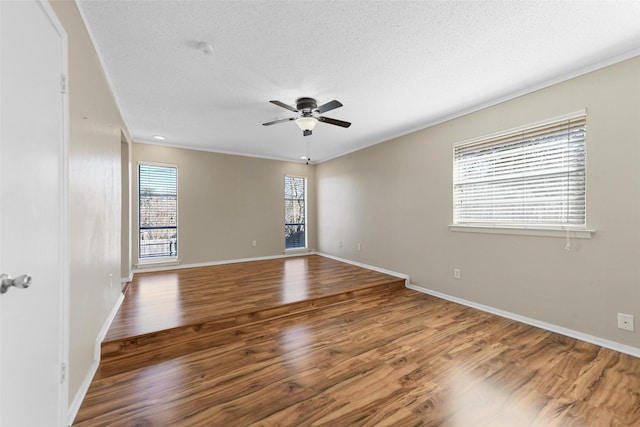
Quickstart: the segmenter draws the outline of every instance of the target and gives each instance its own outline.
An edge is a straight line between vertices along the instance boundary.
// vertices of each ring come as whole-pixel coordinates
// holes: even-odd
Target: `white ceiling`
[[[298,161],[309,150],[313,162],[322,161],[372,145],[611,63],[640,54],[640,1],[264,1],[198,1],[78,0],[79,5],[125,120],[135,142],[154,142],[152,135],[164,135],[168,145],[236,154]],[[353,123],[350,129],[319,123],[311,137],[304,137],[293,121],[266,127],[262,123],[295,115],[267,101],[276,99],[293,106],[298,97],[315,97],[320,105],[337,98],[344,106],[323,115]],[[200,41],[213,44],[213,53],[208,55],[198,48]]]

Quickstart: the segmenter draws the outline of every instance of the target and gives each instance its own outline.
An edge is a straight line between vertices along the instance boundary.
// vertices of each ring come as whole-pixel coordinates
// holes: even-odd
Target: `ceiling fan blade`
[[[284,122],[289,121],[295,120],[297,118],[293,117],[291,118],[280,119],[265,123],[263,123],[263,126],[269,126],[275,124]]]
[[[336,100],[333,100],[319,107],[314,111],[316,111],[321,114],[328,111],[338,108],[343,106],[343,104]]]
[[[271,100],[270,102],[275,105],[279,106],[293,112],[299,112],[297,109],[282,102],[277,100]]]
[[[334,125],[340,126],[346,128],[350,127],[352,123],[348,122],[321,116],[317,118],[319,121]]]

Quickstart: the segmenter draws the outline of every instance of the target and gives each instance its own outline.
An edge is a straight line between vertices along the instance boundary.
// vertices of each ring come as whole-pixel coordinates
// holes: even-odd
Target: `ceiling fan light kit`
[[[315,127],[318,122],[318,120],[314,117],[304,117],[304,116],[295,120],[296,123],[301,130],[306,131],[312,131]]]
[[[295,117],[276,120],[262,124],[268,126],[275,124],[294,120],[298,126],[303,132],[303,136],[307,136],[311,135],[313,130],[319,121],[342,127],[347,128],[352,124],[348,122],[321,116],[322,113],[341,107],[343,104],[336,100],[331,101],[318,107],[315,99],[306,97],[297,99],[295,108],[277,100],[272,100],[269,102],[295,113],[300,113],[300,116],[296,118]]]

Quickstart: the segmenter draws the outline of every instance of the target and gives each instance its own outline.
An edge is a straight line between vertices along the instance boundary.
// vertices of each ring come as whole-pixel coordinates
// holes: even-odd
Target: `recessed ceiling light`
[[[308,157],[306,156],[301,156],[300,159],[303,160],[308,160]]]
[[[163,136],[159,135],[154,135],[153,138],[154,139],[162,141],[166,140],[167,139]]]

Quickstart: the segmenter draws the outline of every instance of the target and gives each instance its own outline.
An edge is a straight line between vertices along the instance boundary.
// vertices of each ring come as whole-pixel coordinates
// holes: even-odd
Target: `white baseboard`
[[[410,284],[407,287],[414,290],[443,299],[506,318],[573,338],[626,354],[640,358],[640,348],[630,346],[587,334],[535,319],[502,310],[446,294]]]
[[[397,277],[405,279],[405,286],[409,287],[410,283],[410,279],[409,275],[397,272],[374,266],[362,263],[339,257],[323,253],[316,253],[318,255],[338,261],[364,268]]]
[[[121,278],[120,280],[121,284],[125,284],[132,281],[133,280],[133,276],[134,274],[132,270],[129,274],[130,275],[126,278]]]
[[[101,353],[101,343],[103,342],[114,319],[124,300],[124,294],[120,293],[112,309],[107,317],[104,322],[96,338],[95,343],[95,347],[94,360],[100,361]]]
[[[96,337],[94,351],[94,360],[83,381],[78,391],[75,395],[70,405],[68,413],[68,418],[69,426],[72,425],[94,377],[100,363],[101,353],[101,344],[105,337],[118,311],[124,300],[124,294],[120,293],[118,298]]]
[[[68,425],[72,426],[74,422],[79,410],[88,390],[92,380],[99,366],[99,360],[94,360],[82,383],[80,388],[74,397],[70,405],[68,413]]]
[[[316,254],[316,252],[312,250],[308,251],[300,251],[290,252],[279,255],[268,256],[248,258],[224,260],[199,263],[187,264],[161,265],[153,266],[150,263],[149,267],[137,268],[132,271],[132,279],[134,273],[151,272],[171,270],[199,267],[203,267],[236,263],[256,261],[284,258],[312,255]]]

